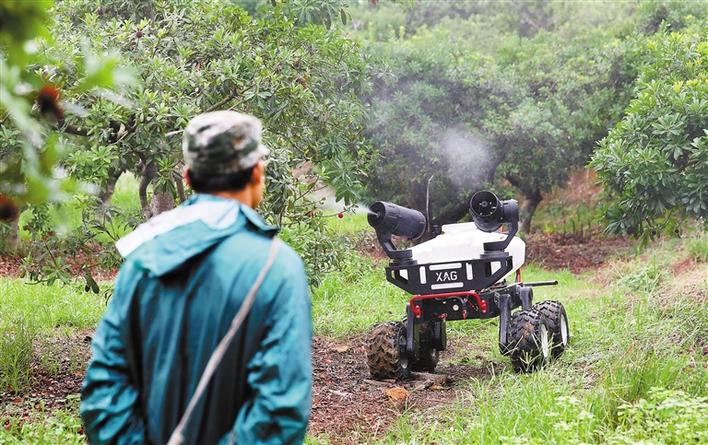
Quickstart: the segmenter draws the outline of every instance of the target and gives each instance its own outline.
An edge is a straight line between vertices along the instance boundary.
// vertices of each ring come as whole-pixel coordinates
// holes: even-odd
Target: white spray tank
[[[479,259],[485,254],[484,244],[491,242],[502,242],[507,238],[507,234],[495,232],[485,232],[479,229],[473,221],[466,223],[442,225],[442,233],[435,238],[412,247],[412,259],[419,264],[455,262]],[[504,250],[512,256],[513,262],[513,267],[503,278],[512,274],[522,266],[525,260],[525,242],[518,237],[513,237],[509,244]],[[497,263],[492,263],[490,271],[495,272],[501,265]]]
[[[388,281],[413,294],[429,294],[451,291],[484,289],[500,281],[520,268],[525,259],[525,243],[515,235],[518,229],[518,203],[514,200],[500,201],[492,192],[483,191],[475,193],[470,202],[470,213],[474,222],[446,225],[442,227],[442,233],[435,238],[408,249],[398,250],[392,243],[391,234],[415,240],[425,233],[426,219],[420,212],[384,202],[378,202],[371,206],[369,222],[376,230],[381,245],[392,261],[386,269]],[[504,224],[509,224],[509,230],[506,234],[496,232]]]

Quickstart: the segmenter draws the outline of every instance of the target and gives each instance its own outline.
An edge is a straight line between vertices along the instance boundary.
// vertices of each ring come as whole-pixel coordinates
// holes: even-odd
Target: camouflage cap
[[[195,172],[211,176],[238,172],[253,167],[258,161],[270,152],[261,142],[261,135],[262,125],[260,120],[253,116],[232,111],[216,111],[200,114],[191,119],[184,131],[182,148],[186,167]]]

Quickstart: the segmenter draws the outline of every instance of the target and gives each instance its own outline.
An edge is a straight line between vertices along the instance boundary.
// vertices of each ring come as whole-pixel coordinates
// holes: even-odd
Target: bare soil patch
[[[484,379],[491,378],[490,363],[482,362],[475,364],[449,363],[449,358],[454,357],[456,349],[463,345],[458,341],[451,341],[447,351],[443,352],[435,374],[417,374],[413,379],[401,382],[390,380],[379,382],[371,380],[366,362],[363,335],[347,341],[336,340],[320,337],[315,339],[313,345],[313,357],[314,379],[312,412],[310,423],[310,432],[316,434],[326,434],[337,443],[346,444],[358,443],[351,433],[370,437],[383,433],[394,420],[405,410],[424,410],[442,407],[457,400],[460,383],[473,378]]]
[[[356,250],[365,256],[378,260],[389,259],[379,244],[375,231],[371,231],[363,232],[356,238],[354,242]]]
[[[335,340],[317,336],[313,342],[313,400],[309,431],[314,434],[326,434],[332,443],[345,444],[361,443],[362,438],[380,435],[406,410],[435,410],[455,401],[462,382],[475,378],[480,379],[490,378],[494,365],[482,359],[473,363],[450,363],[459,348],[470,349],[462,339],[452,339],[435,374],[417,374],[416,378],[404,382],[386,381],[380,382],[371,380],[366,362],[363,335],[349,340]],[[49,414],[53,411],[63,409],[77,410],[79,395],[86,365],[90,357],[90,331],[40,341],[36,347],[42,349],[32,362],[33,376],[31,386],[19,393],[0,392],[0,424],[9,424],[10,418],[24,422],[41,413]],[[47,364],[38,358],[43,353],[56,359],[54,371],[47,370]]]
[[[606,237],[599,234],[594,234],[587,236],[582,236],[575,234],[556,234],[534,233],[526,237],[526,256],[527,262],[533,262],[550,269],[568,269],[575,274],[588,269],[595,269],[601,266],[610,259],[630,255],[633,244],[631,240],[621,237]]]
[[[15,278],[23,276],[22,263],[22,257],[5,253],[0,253],[0,277],[11,277]],[[92,254],[81,252],[70,258],[64,259],[71,269],[71,273],[75,278],[80,279],[84,276],[82,269],[85,265],[93,264],[97,261],[94,259],[102,254],[97,252]],[[118,271],[117,269],[104,269],[97,267],[91,268],[93,278],[97,281],[110,281],[114,279]],[[100,249],[100,247],[95,248]]]
[[[21,276],[21,271],[20,269],[21,259],[18,257],[4,254],[0,254],[0,277],[17,277]]]
[[[78,406],[79,395],[86,365],[90,357],[90,330],[69,335],[59,335],[35,341],[33,345],[34,352],[31,367],[32,381],[30,386],[25,390],[19,393],[12,393],[8,391],[0,392],[0,416],[26,420],[38,412],[49,412]]]

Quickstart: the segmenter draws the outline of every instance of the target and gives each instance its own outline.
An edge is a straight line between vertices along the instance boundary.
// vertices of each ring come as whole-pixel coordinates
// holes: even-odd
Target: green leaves
[[[607,214],[610,223],[608,230],[618,233],[632,233],[646,240],[663,232],[677,230],[685,218],[705,219],[708,215],[708,69],[708,51],[707,28],[705,22],[698,22],[681,32],[660,32],[645,41],[644,60],[636,86],[636,95],[628,107],[626,116],[603,140],[591,163],[605,186],[609,203]]]
[[[358,199],[368,151],[360,135],[366,111],[358,96],[369,89],[368,65],[358,46],[335,28],[336,21],[348,19],[347,2],[339,0],[278,2],[273,6],[262,5],[252,16],[240,8],[225,2],[173,0],[155,2],[109,1],[97,8],[92,0],[64,0],[51,9],[53,39],[39,42],[31,65],[5,68],[6,60],[1,58],[0,109],[0,193],[21,197],[20,203],[63,202],[69,190],[77,194],[72,202],[88,199],[87,192],[110,198],[110,187],[122,172],[131,171],[151,187],[142,190],[141,203],[148,210],[151,192],[182,196],[180,132],[195,114],[218,109],[231,109],[260,116],[264,123],[264,141],[272,150],[272,162],[267,172],[269,192],[265,209],[269,218],[277,223],[295,224],[317,209],[310,200],[315,185],[325,180],[338,187],[338,196],[351,203]],[[49,84],[57,92],[61,118],[49,119],[32,114],[35,90]],[[30,249],[39,263],[32,269],[33,277],[40,280],[56,266],[44,252],[47,244],[35,239]],[[74,241],[88,237],[77,228],[68,239],[50,245],[58,251],[70,252]],[[90,212],[81,218],[88,231],[100,231]],[[316,218],[311,230],[317,230],[322,222]],[[99,213],[102,205],[90,206]]]
[[[75,93],[82,93],[97,88],[106,88],[123,87],[134,83],[134,76],[130,70],[119,66],[121,60],[116,54],[110,54],[99,57],[95,55],[91,52],[89,43],[84,40],[83,49],[83,58],[78,60],[77,70],[83,74],[74,87]]]
[[[39,37],[49,37],[47,26],[49,19],[48,10],[54,4],[53,0],[36,0],[32,1],[12,0],[0,2],[0,47],[7,57],[8,65],[24,66],[33,50],[29,42],[33,39]]]
[[[64,125],[68,114],[83,113],[84,109],[71,101],[85,98],[85,92],[92,91],[119,102],[120,96],[109,94],[105,89],[125,86],[133,81],[127,70],[118,69],[119,58],[112,56],[98,56],[93,53],[88,42],[84,40],[82,57],[75,54],[76,46],[65,46],[62,40],[51,40],[47,30],[50,1],[22,2],[9,1],[0,5],[0,23],[11,22],[7,27],[0,27],[0,45],[8,58],[0,58],[0,119],[6,121],[20,132],[14,133],[4,131],[0,133],[0,145],[12,149],[0,154],[0,192],[15,197],[19,204],[64,201],[78,189],[78,183],[65,175],[59,166],[66,151],[57,129]],[[37,105],[38,114],[32,112],[33,104]],[[65,54],[57,54],[57,50],[66,50]]]

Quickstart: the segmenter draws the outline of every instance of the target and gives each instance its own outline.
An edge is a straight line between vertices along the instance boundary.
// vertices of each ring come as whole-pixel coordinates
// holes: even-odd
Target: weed
[[[708,234],[703,236],[686,240],[685,245],[688,252],[690,258],[697,262],[708,262]]]
[[[532,221],[534,227],[539,228],[545,233],[560,233],[577,235],[582,238],[588,236],[593,233],[600,231],[603,225],[602,216],[597,207],[589,204],[571,204],[555,203],[549,204],[542,202]]]
[[[80,328],[91,328],[95,326],[104,310],[105,306],[102,299],[92,294],[84,292],[78,284],[70,286],[57,286],[29,285],[18,279],[0,278],[0,307],[5,313],[32,317],[36,323],[37,329],[41,331],[49,331],[61,326]]]
[[[60,368],[60,360],[56,357],[57,347],[44,347],[52,342],[38,339],[57,335],[59,331],[69,331],[94,327],[105,309],[102,300],[73,287],[48,286],[23,284],[21,280],[0,278],[0,390],[20,391],[29,384],[31,377],[31,364],[34,352],[41,368],[51,372]],[[74,363],[72,357],[71,369],[76,369],[86,365]],[[33,347],[33,343],[40,348]]]
[[[49,339],[42,339],[39,343],[37,348],[40,352],[38,355],[39,365],[42,371],[50,375],[57,375],[61,370],[61,348],[54,342]]]
[[[502,444],[657,443],[706,443],[706,358],[702,352],[708,333],[708,313],[697,299],[677,293],[670,298],[660,299],[657,295],[677,286],[669,271],[678,260],[677,251],[693,252],[690,242],[668,241],[645,251],[642,258],[621,263],[602,285],[590,272],[580,276],[565,272],[550,272],[530,264],[523,270],[523,281],[558,279],[560,286],[539,288],[534,295],[537,301],[552,299],[563,301],[571,323],[571,344],[562,357],[544,370],[530,375],[514,374],[496,349],[497,320],[459,322],[448,324],[450,342],[469,346],[443,355],[443,361],[494,367],[489,373],[457,382],[455,395],[443,409],[406,411],[382,436],[371,437],[357,430],[345,438],[324,435],[307,437],[307,444],[320,445],[330,443],[439,444],[498,443]],[[337,271],[327,274],[313,293],[313,320],[317,336],[354,337],[380,321],[401,319],[409,296],[384,280],[383,265],[369,258],[348,254],[344,256]],[[57,335],[58,331],[72,333],[94,325],[105,308],[101,300],[71,287],[28,286],[17,280],[0,279],[0,334],[7,335],[22,318],[31,335]],[[74,410],[55,413],[47,420],[10,421],[5,431],[0,430],[0,443],[84,443],[79,431],[80,423]],[[80,365],[81,357],[71,357],[69,366]],[[45,357],[47,367],[53,364]]]
[[[679,390],[669,390],[661,388],[651,388],[648,392],[647,397],[630,404],[623,404],[618,411],[618,425],[616,430],[606,436],[607,443],[618,444],[630,444],[645,438],[651,438],[652,442],[671,444],[708,443],[708,397],[695,397]]]
[[[30,366],[32,358],[32,346],[37,334],[35,327],[30,318],[20,315],[9,319],[5,319],[0,325],[0,389],[5,390],[6,388],[13,392],[18,391],[30,381]]]
[[[623,284],[633,291],[648,294],[654,292],[659,286],[665,278],[665,270],[655,263],[651,263],[642,267],[624,279]]]
[[[34,418],[28,421],[17,419],[8,419],[4,428],[0,428],[0,443],[9,445],[22,444],[47,445],[63,444],[64,445],[81,445],[86,443],[84,436],[81,432],[83,428],[80,419],[73,413],[66,411],[58,411],[46,418]]]

